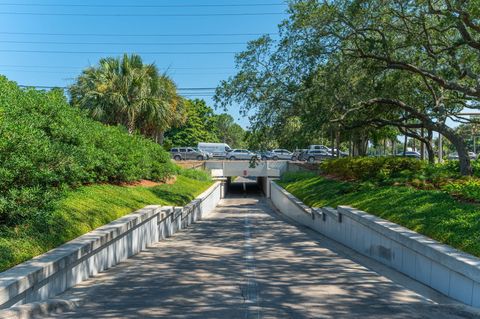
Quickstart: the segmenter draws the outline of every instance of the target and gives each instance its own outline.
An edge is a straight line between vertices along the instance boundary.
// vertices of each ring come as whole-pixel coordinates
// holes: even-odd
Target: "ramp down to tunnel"
[[[388,274],[352,251],[315,233],[310,232],[286,219],[270,207],[267,199],[262,196],[239,196],[232,193],[222,200],[211,217],[200,222],[193,227],[156,244],[134,257],[73,289],[70,294],[86,301],[79,307],[63,314],[53,314],[48,318],[174,318],[178,319],[271,318],[293,318],[297,319],[318,318],[385,318],[444,319],[475,318],[467,313],[437,298],[434,293],[426,294],[415,292],[406,285],[408,279],[401,276]]]

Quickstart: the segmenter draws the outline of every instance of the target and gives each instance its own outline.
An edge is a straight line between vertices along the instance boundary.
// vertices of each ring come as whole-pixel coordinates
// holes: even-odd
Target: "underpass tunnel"
[[[244,196],[264,196],[264,178],[260,177],[252,177],[246,176],[248,177],[227,177],[226,186],[226,193],[227,197]]]

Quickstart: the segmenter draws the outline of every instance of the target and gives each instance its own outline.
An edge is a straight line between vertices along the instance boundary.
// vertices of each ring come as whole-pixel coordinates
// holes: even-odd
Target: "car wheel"
[[[296,156],[292,156],[291,160],[293,161],[297,161],[297,160]]]
[[[275,155],[272,159],[275,161],[279,160],[278,159],[277,155],[276,157]]]
[[[197,160],[202,161],[204,160],[204,157],[202,155],[198,155],[200,156],[197,156]]]
[[[228,159],[231,160],[235,160],[237,159],[233,156],[232,156]]]
[[[174,158],[175,161],[180,161],[181,160],[181,156],[177,155],[175,155]]]
[[[313,157],[309,157],[308,160],[309,163],[314,163],[315,162],[315,158]]]

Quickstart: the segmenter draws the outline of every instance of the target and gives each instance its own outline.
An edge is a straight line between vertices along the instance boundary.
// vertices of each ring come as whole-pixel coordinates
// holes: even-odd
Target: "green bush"
[[[90,119],[81,111],[70,106],[67,102],[62,91],[58,90],[47,92],[30,89],[22,89],[4,77],[0,78],[0,224],[17,225],[31,219],[38,220],[38,217],[51,211],[54,200],[62,194],[61,189],[85,184],[107,182],[111,183],[126,182],[142,179],[149,179],[159,181],[165,180],[176,172],[176,167],[171,163],[169,154],[159,145],[139,136],[129,136],[122,127],[109,127]]]
[[[383,181],[398,178],[403,178],[422,171],[426,166],[425,162],[413,159],[400,157],[356,157],[354,158],[344,158],[326,161],[321,164],[321,169],[323,173],[333,175],[346,180],[375,181]]]

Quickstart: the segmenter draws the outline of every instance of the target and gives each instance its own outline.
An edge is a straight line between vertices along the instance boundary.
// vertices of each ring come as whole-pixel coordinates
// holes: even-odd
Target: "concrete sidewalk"
[[[405,288],[403,284],[415,286],[414,282],[387,269],[379,268],[373,262],[372,267],[392,278],[395,282],[361,265],[365,264],[370,268],[369,261],[347,249],[321,236],[291,224],[273,212],[263,197],[238,197],[223,200],[211,218],[200,222],[187,230],[159,243],[122,264],[67,292],[63,297],[84,299],[85,303],[71,312],[53,315],[52,318],[264,318],[474,318],[474,315],[459,306],[433,303],[430,299],[434,299],[443,303],[449,300],[421,286],[416,287],[429,298]]]

